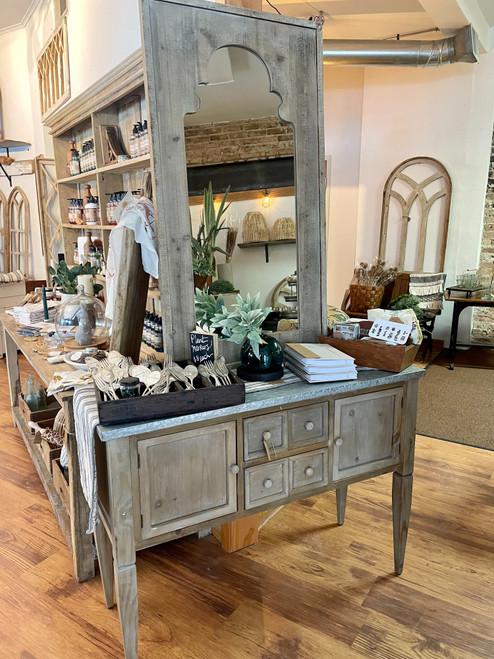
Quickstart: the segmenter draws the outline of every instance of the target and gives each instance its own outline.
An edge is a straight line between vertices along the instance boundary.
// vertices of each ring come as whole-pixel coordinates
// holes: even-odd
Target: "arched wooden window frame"
[[[10,233],[8,223],[8,210],[7,200],[3,192],[0,189],[0,248],[1,252],[0,267],[0,272],[7,272],[11,270],[9,268],[10,264]]]
[[[452,188],[451,179],[448,172],[442,163],[434,158],[426,157],[414,157],[404,161],[393,170],[389,176],[384,186],[379,249],[379,258],[386,261],[386,251],[390,201],[393,197],[401,207],[403,223],[401,227],[398,268],[403,271],[406,253],[408,228],[412,206],[417,202],[420,210],[419,214],[420,228],[418,252],[413,272],[423,272],[424,264],[428,222],[431,209],[435,202],[444,198],[440,221],[442,229],[442,243],[439,250],[439,262],[436,271],[442,272],[444,267],[449,220]],[[415,165],[426,165],[433,168],[434,172],[422,181],[416,181],[404,171]],[[409,194],[405,197],[392,188],[396,181],[400,181],[410,187]],[[441,188],[428,198],[426,191],[427,187],[442,178]]]
[[[7,205],[8,212],[7,229],[9,248],[9,267],[8,272],[17,270],[21,270],[26,277],[28,275],[29,261],[29,224],[30,217],[29,202],[27,196],[21,188],[17,186],[12,189],[8,198]]]

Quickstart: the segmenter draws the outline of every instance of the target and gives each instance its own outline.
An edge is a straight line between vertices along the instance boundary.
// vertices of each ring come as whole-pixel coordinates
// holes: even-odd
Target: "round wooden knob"
[[[305,422],[305,429],[308,431],[312,431],[314,428],[314,424],[312,421],[309,421]]]
[[[239,473],[240,469],[238,465],[232,465],[230,468],[230,472],[235,475]]]
[[[272,433],[269,431],[264,431],[262,434],[262,436],[263,440],[268,441],[272,438]]]
[[[273,485],[273,483],[271,479],[267,479],[263,482],[263,486],[267,489],[270,489]]]
[[[305,472],[304,470],[305,475],[309,477],[313,476],[314,472],[314,470],[313,468],[309,466],[310,467],[306,467]]]
[[[338,437],[335,441],[335,445],[339,447],[340,446],[343,444],[343,439],[339,438]]]

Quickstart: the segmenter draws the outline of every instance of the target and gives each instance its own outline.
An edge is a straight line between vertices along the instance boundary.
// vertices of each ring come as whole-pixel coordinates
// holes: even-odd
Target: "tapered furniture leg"
[[[113,568],[112,546],[111,541],[102,523],[98,523],[95,528],[94,536],[98,558],[98,560],[105,599],[106,607],[111,609],[114,605]]]
[[[115,585],[118,610],[122,633],[125,659],[138,659],[137,641],[138,639],[138,605],[136,564],[123,567],[115,568]]]
[[[343,525],[345,518],[346,504],[347,498],[347,494],[348,486],[343,486],[336,489],[336,496],[337,518],[337,522],[339,525]]]
[[[393,476],[392,498],[393,520],[394,560],[396,574],[401,574],[403,569],[411,506],[412,494],[413,475],[402,476],[394,471]]]

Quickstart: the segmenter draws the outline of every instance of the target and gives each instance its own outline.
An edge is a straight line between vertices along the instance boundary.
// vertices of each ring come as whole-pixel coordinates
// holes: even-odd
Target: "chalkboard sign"
[[[218,350],[218,335],[213,333],[209,333],[198,331],[190,332],[190,337],[191,359],[194,364],[199,364],[207,360],[215,361]]]

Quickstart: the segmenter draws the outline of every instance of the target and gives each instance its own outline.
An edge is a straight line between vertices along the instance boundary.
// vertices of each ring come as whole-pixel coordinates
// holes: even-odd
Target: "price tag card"
[[[199,331],[190,332],[190,339],[191,359],[194,364],[199,364],[207,360],[214,362],[218,352],[218,335],[213,333],[208,333]]]
[[[369,332],[369,336],[376,339],[380,339],[386,342],[401,345],[406,343],[411,332],[411,326],[400,323],[393,322],[381,319],[379,319],[374,321],[372,326]]]

